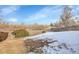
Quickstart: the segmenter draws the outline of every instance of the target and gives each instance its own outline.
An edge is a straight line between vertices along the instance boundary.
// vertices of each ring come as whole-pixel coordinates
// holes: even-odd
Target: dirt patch
[[[1,42],[7,39],[8,36],[8,32],[0,32],[0,42]]]

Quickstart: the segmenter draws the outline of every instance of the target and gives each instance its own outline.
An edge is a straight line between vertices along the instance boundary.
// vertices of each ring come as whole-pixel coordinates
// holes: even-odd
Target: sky
[[[37,23],[40,24],[46,24],[53,23],[57,22],[60,18],[60,15],[62,15],[62,10],[63,12],[64,5],[0,5],[0,18],[2,18],[5,22],[14,23],[18,23],[31,24]],[[79,15],[79,6],[77,5],[73,5],[69,7],[72,8],[72,14],[76,17],[78,17]]]

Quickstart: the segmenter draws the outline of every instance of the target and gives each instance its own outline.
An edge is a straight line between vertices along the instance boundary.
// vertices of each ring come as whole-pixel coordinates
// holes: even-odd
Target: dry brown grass
[[[30,36],[41,34],[43,30],[35,30],[27,29],[29,33]]]
[[[42,30],[34,30],[21,26],[11,25],[13,26],[9,25],[0,25],[0,31],[8,32],[9,33],[7,39],[5,41],[1,42],[0,43],[0,54],[19,54],[28,53],[30,51],[30,47],[29,46],[25,46],[25,43],[23,39],[25,38],[16,38],[10,33],[13,32],[15,30],[20,29],[24,29],[28,30],[28,31],[30,35],[30,36],[40,34],[42,33]]]
[[[0,24],[0,31],[11,32],[15,30],[24,29],[25,29],[29,31],[29,35],[32,35],[30,36],[35,35],[43,33],[41,32],[44,31],[48,31],[46,30],[50,27],[47,25],[35,25],[37,24],[33,25],[24,25],[12,24],[8,25],[10,24]]]
[[[23,40],[6,40],[2,42],[0,42],[0,54],[15,54],[26,53],[30,50],[28,49],[29,47],[26,48]]]

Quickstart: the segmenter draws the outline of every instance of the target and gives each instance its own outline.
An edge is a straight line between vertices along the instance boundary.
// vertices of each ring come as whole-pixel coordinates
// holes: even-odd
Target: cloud
[[[77,9],[75,10],[79,12],[79,6],[77,6],[76,8]]]
[[[15,22],[17,22],[17,19],[15,18],[11,18],[10,21]]]
[[[47,17],[48,9],[46,8],[48,7],[44,8],[39,11],[35,14],[29,16],[28,19],[34,20],[37,19]]]
[[[6,21],[13,23],[17,23],[18,21],[19,20],[15,18],[11,18]]]
[[[34,15],[29,16],[28,20],[29,19],[34,20],[41,18],[44,18],[48,16],[45,14],[36,14]]]
[[[30,20],[36,20],[44,18],[49,18],[55,14],[56,12],[60,12],[61,11],[60,6],[48,6],[40,10],[36,13],[32,15],[28,16],[27,20],[25,21]],[[59,9],[58,10],[58,8],[59,8]]]
[[[5,16],[9,14],[13,13],[19,9],[19,6],[13,5],[9,5],[11,6],[2,6],[0,9],[0,16]]]

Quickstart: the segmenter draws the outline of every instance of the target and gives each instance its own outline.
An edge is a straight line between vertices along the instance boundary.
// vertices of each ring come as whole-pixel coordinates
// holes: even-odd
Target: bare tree
[[[63,14],[61,16],[61,20],[63,25],[65,26],[69,26],[70,25],[71,17],[72,19],[72,14],[71,10],[72,10],[69,6],[65,6],[63,12]]]
[[[51,28],[53,25],[53,23],[50,23]]]

